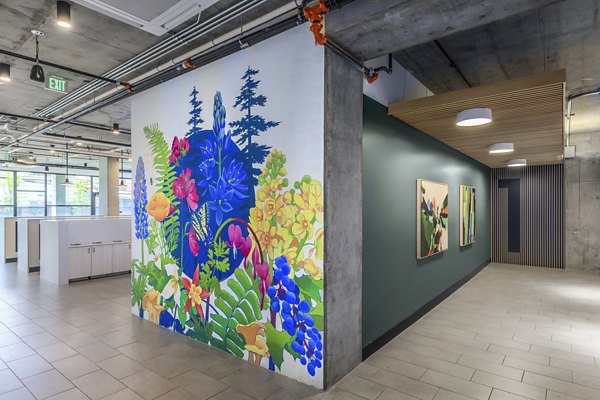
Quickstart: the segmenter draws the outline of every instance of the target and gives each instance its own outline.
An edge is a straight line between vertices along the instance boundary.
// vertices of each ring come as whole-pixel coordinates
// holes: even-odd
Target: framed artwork
[[[448,184],[440,183],[421,179],[417,179],[417,258],[422,259],[445,251],[448,247]]]
[[[476,241],[475,240],[476,214],[476,191],[475,187],[460,185],[460,241],[460,246],[466,246]]]

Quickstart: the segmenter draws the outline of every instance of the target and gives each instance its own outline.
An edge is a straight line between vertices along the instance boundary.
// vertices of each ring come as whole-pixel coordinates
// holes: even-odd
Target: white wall
[[[434,95],[429,90],[405,69],[394,59],[392,59],[392,74],[381,71],[377,80],[371,84],[367,83],[366,77],[363,81],[363,93],[386,107],[395,102],[400,102]],[[375,68],[388,65],[388,56],[383,56],[365,62],[365,65]]]

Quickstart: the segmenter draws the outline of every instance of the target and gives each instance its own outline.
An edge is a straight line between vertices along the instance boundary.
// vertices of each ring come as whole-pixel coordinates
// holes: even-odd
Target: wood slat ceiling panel
[[[541,165],[562,163],[564,147],[563,136],[565,81],[565,71],[562,70],[448,93],[390,105],[389,114],[394,116],[463,153],[493,168],[505,167],[508,160],[518,158],[526,158],[529,165]],[[456,114],[464,109],[486,107],[492,109],[493,121],[489,124],[477,127],[460,127],[456,125]],[[515,152],[508,154],[492,155],[488,154],[488,145],[501,142],[514,142]]]

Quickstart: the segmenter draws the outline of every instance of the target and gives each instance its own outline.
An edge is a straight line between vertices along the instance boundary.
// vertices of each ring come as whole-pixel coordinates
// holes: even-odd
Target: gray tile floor
[[[165,400],[253,400],[305,399],[320,393],[320,391],[248,363],[235,357],[147,322],[130,314],[130,276],[126,275],[83,282],[60,287],[40,282],[38,273],[28,275],[17,272],[16,264],[0,264],[0,400],[28,400],[33,399],[76,400],[83,399],[124,400],[154,399]]]
[[[110,399],[114,400],[143,399],[291,400],[308,398],[326,400],[473,400],[600,400],[600,274],[492,264],[439,306],[363,363],[328,392],[323,393],[240,360],[130,315],[129,276],[106,278],[59,288],[41,283],[37,274],[18,274],[14,263],[0,266],[0,399]]]
[[[322,399],[433,400],[576,400],[580,399],[600,400],[600,274],[507,265],[492,264],[441,304],[367,360],[339,383]]]

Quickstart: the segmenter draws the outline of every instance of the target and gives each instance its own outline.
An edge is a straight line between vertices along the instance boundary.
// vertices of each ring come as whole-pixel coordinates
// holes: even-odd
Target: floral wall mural
[[[134,155],[138,158],[133,180],[135,239],[132,280],[132,312],[162,327],[173,330],[274,371],[278,371],[318,387],[322,387],[324,319],[323,294],[323,271],[324,211],[322,177],[323,151],[322,94],[322,79],[307,84],[287,82],[290,78],[321,68],[324,54],[297,30],[293,30],[137,96],[132,105]],[[285,51],[287,45],[306,51],[295,60],[276,54]],[[296,85],[293,97],[284,88],[289,84]],[[297,119],[298,105],[304,105],[303,119]]]

